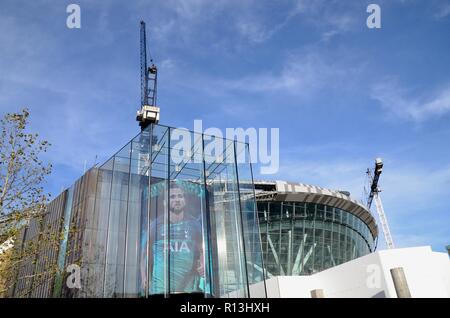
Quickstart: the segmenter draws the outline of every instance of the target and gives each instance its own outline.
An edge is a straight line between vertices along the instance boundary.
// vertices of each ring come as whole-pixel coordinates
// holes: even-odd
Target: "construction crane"
[[[367,207],[370,211],[370,209],[373,199],[375,200],[376,209],[378,214],[381,225],[388,250],[389,249],[395,248],[391,233],[389,227],[385,212],[381,201],[380,194],[381,191],[378,185],[379,178],[382,172],[383,166],[383,162],[381,158],[377,158],[375,161],[375,166],[373,170],[367,168],[367,174],[370,186],[370,192],[367,199]]]
[[[153,60],[149,52],[151,66],[148,68],[147,59],[146,28],[145,21],[140,21],[140,51],[141,85],[141,108],[137,113],[136,119],[139,123],[142,131],[151,123],[158,123],[160,110],[156,105],[157,89],[157,68],[153,61]]]

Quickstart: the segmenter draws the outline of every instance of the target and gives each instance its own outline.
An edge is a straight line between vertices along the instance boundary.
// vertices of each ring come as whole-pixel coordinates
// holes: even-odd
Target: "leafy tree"
[[[38,134],[27,132],[29,112],[26,108],[17,113],[7,113],[1,121],[0,146],[0,245],[9,239],[14,239],[24,225],[32,218],[41,218],[44,214],[49,195],[44,193],[43,185],[46,176],[50,174],[52,169],[51,164],[45,163],[40,159],[41,155],[48,150],[49,142],[44,140],[40,140]],[[31,246],[25,248],[26,253],[14,251],[0,254],[0,296],[7,288],[16,268],[24,258],[28,259],[38,252],[38,248]]]
[[[12,258],[13,251],[12,249],[8,249],[8,250],[4,252],[0,252],[0,297],[4,297],[8,287],[10,283],[11,277],[6,275],[2,275],[1,273],[10,273],[11,275],[12,261],[13,256]]]
[[[47,151],[50,145],[48,141],[44,141],[38,140],[38,134],[28,133],[25,130],[28,123],[29,112],[26,108],[20,113],[7,113],[1,121],[0,150],[0,217],[14,214],[32,211],[46,202],[47,196],[44,194],[42,184],[46,175],[51,173],[52,166],[49,164],[44,164],[39,158],[42,153]]]

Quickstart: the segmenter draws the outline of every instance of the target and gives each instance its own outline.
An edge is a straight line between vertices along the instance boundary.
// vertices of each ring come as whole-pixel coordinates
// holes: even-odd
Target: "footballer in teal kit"
[[[186,211],[186,203],[184,191],[180,186],[175,183],[171,185],[169,202],[170,236],[170,245],[167,241],[167,227],[164,223],[163,216],[150,221],[150,235],[153,239],[153,243],[149,251],[152,266],[150,268],[151,283],[149,287],[149,295],[163,294],[165,290],[165,272],[167,268],[164,263],[165,259],[165,251],[169,252],[170,266],[170,293],[194,293],[203,291],[204,263],[202,249],[202,231],[199,219],[195,217]],[[143,234],[142,250],[145,254],[147,247],[147,235]]]

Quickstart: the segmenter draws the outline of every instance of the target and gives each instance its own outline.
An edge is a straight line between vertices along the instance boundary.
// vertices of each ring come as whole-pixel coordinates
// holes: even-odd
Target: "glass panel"
[[[334,221],[340,223],[341,223],[342,219],[341,220],[342,215],[341,210],[337,208],[335,208],[334,211]]]
[[[111,158],[106,164],[99,168],[98,173],[95,205],[92,226],[92,237],[91,235],[93,257],[90,261],[92,265],[92,270],[89,272],[88,281],[90,288],[89,294],[95,297],[104,297],[104,292],[105,266],[107,238],[108,222],[112,181],[114,162],[114,158]]]
[[[334,265],[335,263],[335,257],[336,253],[335,252],[332,248],[332,231],[328,230],[324,230],[324,251],[323,255],[324,255],[323,263],[323,267],[322,269],[328,268]]]
[[[211,281],[205,281],[205,272],[210,273],[210,256],[206,244],[208,236],[206,224],[209,216],[206,207],[204,182],[205,178],[203,171],[202,135],[179,129],[169,129],[171,137],[169,179],[170,184],[169,193],[170,246],[170,293],[174,294],[181,293],[199,293],[211,295]],[[207,277],[212,276],[208,273]]]
[[[316,242],[314,240],[314,228],[311,226],[307,226],[305,229],[305,239],[304,256],[300,269],[300,275],[308,275],[312,274],[314,269],[313,266],[314,261],[313,257],[313,253],[316,246]],[[305,224],[306,226],[306,221]]]
[[[315,234],[315,240],[316,246],[314,250],[314,271],[317,272],[322,270],[323,269],[324,249],[324,232],[322,229],[322,221],[316,221],[316,226],[314,236]]]
[[[342,216],[342,224],[349,226],[347,225],[349,225],[348,221],[349,213],[345,211],[341,210]]]
[[[123,293],[124,254],[125,250],[124,244],[125,240],[127,206],[128,194],[129,173],[131,146],[129,142],[125,147],[114,156],[114,164],[112,180],[111,194],[109,211],[106,256],[105,280],[104,289],[104,297],[121,297]]]
[[[241,211],[241,215],[243,226],[243,236],[245,251],[245,259],[247,266],[247,272],[248,284],[255,284],[264,280],[264,276],[261,241],[260,231],[257,213],[256,209],[255,192],[249,154],[248,144],[241,144],[236,142],[235,146],[236,152],[236,158],[239,158],[239,151],[245,151],[246,162],[237,162],[239,189]],[[292,205],[284,206],[283,216],[292,217],[293,209]],[[265,285],[263,295],[266,296]],[[260,297],[261,293],[257,295]]]
[[[333,219],[333,208],[328,206],[325,206],[325,220],[332,221]]]
[[[290,249],[290,238],[292,234],[290,228],[287,228],[283,227],[280,234],[279,255],[280,275],[288,275],[288,274],[291,264],[290,265],[291,260]]]
[[[296,202],[295,205],[295,217],[297,218],[301,218],[306,217],[306,212],[305,203],[300,202]]]
[[[57,262],[58,270],[57,275],[55,280],[55,284],[53,292],[53,297],[60,297],[63,281],[63,274],[65,271],[65,258],[67,251],[67,242],[69,234],[70,227],[70,223],[72,208],[74,187],[72,186],[67,190],[66,195],[66,199],[64,208],[63,221],[63,225],[62,237],[58,253],[58,257]]]
[[[269,203],[270,207],[269,214],[270,214],[269,218],[271,221],[278,220],[280,219],[282,211],[281,210],[281,203],[279,202],[271,202]]]
[[[315,216],[315,204],[311,203],[306,203],[306,209],[307,219],[310,220],[314,220]]]
[[[259,219],[263,222],[267,222],[268,220],[268,202],[257,202],[257,206]]]
[[[324,206],[325,205],[319,204],[315,205],[317,206],[316,216],[316,220],[323,220],[324,218],[325,211]]]
[[[277,224],[275,231],[273,226],[269,227],[269,232],[267,238],[267,243],[265,248],[267,254],[265,260],[265,264],[268,277],[273,276],[280,275],[279,256],[279,252],[277,247],[279,246],[279,228]]]
[[[148,295],[163,295],[168,296],[169,292],[169,281],[171,268],[169,267],[170,249],[170,234],[168,230],[169,219],[168,208],[168,204],[169,144],[169,128],[155,125],[152,130],[151,151],[150,184],[150,192],[147,187],[144,191],[149,192],[150,196],[145,196],[146,204],[150,205],[148,217],[144,215],[141,233],[142,245],[142,257],[143,263],[140,267],[145,269],[144,279],[149,283],[143,285],[148,286]],[[145,214],[146,209],[143,209]]]
[[[302,271],[303,263],[305,255],[305,244],[306,240],[305,231],[305,220],[296,220],[294,224],[293,241],[293,258],[292,256],[293,261],[291,273],[293,275],[299,275]]]
[[[141,267],[139,263],[140,257],[145,255],[145,247],[141,247],[141,229],[145,228],[145,223],[148,213],[148,205],[147,196],[149,170],[150,166],[149,162],[150,154],[150,129],[147,129],[132,140],[131,147],[131,153],[128,200],[126,226],[124,273],[124,297],[132,297],[145,296],[146,269]]]
[[[206,145],[204,155],[206,167],[205,175],[207,176],[206,183],[209,195],[208,197],[211,221],[211,246],[213,253],[213,273],[220,273],[216,277],[213,283],[213,294],[222,297],[248,297],[248,291],[247,278],[244,250],[241,218],[240,211],[237,173],[235,163],[234,141],[224,140],[223,157],[212,155],[208,150]]]
[[[287,219],[291,219],[293,216],[294,211],[294,207],[292,203],[287,202],[283,202],[282,205],[282,219],[286,220]]]

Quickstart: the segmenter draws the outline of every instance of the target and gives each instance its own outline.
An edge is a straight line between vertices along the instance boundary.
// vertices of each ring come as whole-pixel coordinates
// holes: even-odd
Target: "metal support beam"
[[[293,266],[292,275],[299,275],[301,272],[301,267],[300,269],[301,263],[301,259],[303,254],[305,242],[306,242],[307,235],[306,233],[303,237],[303,240],[301,241],[299,249],[297,253],[295,261]]]
[[[279,266],[281,275],[285,275],[285,274],[284,270],[279,261],[278,255],[275,248],[274,247],[273,243],[270,237],[270,234],[268,234],[267,237],[270,247],[276,263]]]
[[[292,232],[290,229],[288,232],[288,247],[287,264],[287,275],[292,275],[292,265],[291,267],[292,261]]]

